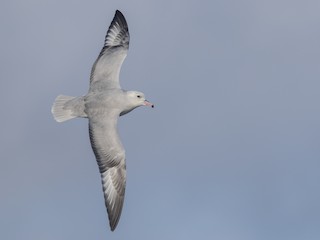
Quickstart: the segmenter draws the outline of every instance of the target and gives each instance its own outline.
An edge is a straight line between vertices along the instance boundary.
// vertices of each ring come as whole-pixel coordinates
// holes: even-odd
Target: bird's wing
[[[117,10],[107,32],[104,45],[99,55],[92,68],[90,79],[90,91],[100,91],[106,89],[116,88],[120,88],[119,79],[119,75],[122,64],[127,54],[129,46],[129,35],[128,26],[126,21],[122,13]]]
[[[120,217],[123,205],[125,192],[126,178],[125,152],[121,143],[117,130],[117,124],[118,116],[107,113],[98,113],[89,119],[89,130],[91,145],[97,160],[101,176],[106,207],[108,214],[110,227],[112,231],[116,228]]]

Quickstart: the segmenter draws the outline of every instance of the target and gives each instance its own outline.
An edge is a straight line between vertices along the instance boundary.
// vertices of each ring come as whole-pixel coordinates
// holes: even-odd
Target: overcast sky
[[[59,0],[10,0],[1,2],[0,12],[1,40],[0,49],[1,133],[0,188],[0,239],[48,240],[127,239],[157,240],[170,239],[265,240],[316,240],[320,239],[320,52],[320,1],[274,0],[155,1]],[[121,83],[124,89],[143,91],[149,100],[155,104],[155,109],[140,108],[121,118],[119,128],[127,156],[127,185],[125,203],[119,224],[115,232],[110,232],[104,203],[100,177],[88,137],[87,120],[77,119],[60,124],[53,120],[50,110],[55,97],[60,94],[77,96],[87,93],[91,67],[101,49],[106,31],[117,9],[121,10],[127,19],[131,38],[129,53],[121,72]]]

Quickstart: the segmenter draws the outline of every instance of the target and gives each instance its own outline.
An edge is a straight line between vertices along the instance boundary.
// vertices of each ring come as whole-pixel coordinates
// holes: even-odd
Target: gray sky
[[[281,0],[259,1],[255,0],[177,1],[111,1],[103,0],[81,1],[10,0],[2,3],[0,8],[1,42],[0,46],[2,115],[1,119],[0,204],[0,239],[48,240],[65,239],[154,239],[285,240],[314,240],[320,238],[320,192],[319,188],[320,148],[320,79],[320,1],[297,1]],[[149,100],[156,104],[156,109],[140,108],[121,118],[120,131],[126,150],[128,175],[125,204],[120,222],[115,232],[109,231],[98,169],[89,142],[86,119],[77,119],[61,124],[55,123],[49,111],[57,94],[84,95],[88,89],[90,69],[102,46],[105,34],[116,9],[121,10],[127,19],[131,36],[130,49],[121,72],[122,86],[126,89],[143,91]]]

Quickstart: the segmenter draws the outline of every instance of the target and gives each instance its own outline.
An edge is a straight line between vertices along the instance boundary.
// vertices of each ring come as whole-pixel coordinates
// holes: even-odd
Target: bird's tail
[[[62,122],[78,117],[73,110],[73,100],[77,99],[77,97],[67,96],[63,95],[59,95],[55,100],[51,109],[51,111],[55,120],[58,122]]]

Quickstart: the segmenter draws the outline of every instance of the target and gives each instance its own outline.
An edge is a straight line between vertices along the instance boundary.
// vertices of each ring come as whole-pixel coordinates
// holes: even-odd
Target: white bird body
[[[61,122],[77,117],[88,118],[89,122],[89,133],[92,148],[96,158],[101,176],[106,207],[108,212],[110,227],[112,231],[116,228],[121,214],[124,199],[126,179],[125,151],[120,140],[117,130],[117,124],[119,116],[126,114],[139,106],[154,106],[146,100],[143,93],[136,91],[125,91],[120,88],[119,77],[121,66],[127,54],[129,43],[129,33],[127,24],[125,19],[121,12],[117,10],[113,20],[109,28],[105,39],[105,43],[99,55],[92,68],[90,79],[90,87],[87,95],[78,97],[74,97],[61,95],[56,98],[52,108],[52,113],[56,121]]]

